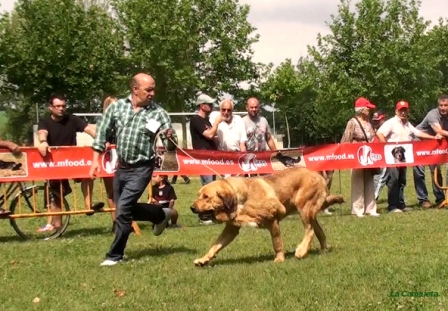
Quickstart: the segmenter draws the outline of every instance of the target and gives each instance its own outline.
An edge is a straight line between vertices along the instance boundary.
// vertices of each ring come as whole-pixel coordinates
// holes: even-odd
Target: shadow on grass
[[[59,239],[79,237],[97,235],[110,235],[112,238],[114,234],[109,227],[85,228],[83,228],[71,229],[70,226],[69,226],[62,236],[57,239]]]
[[[150,248],[138,251],[129,251],[128,254],[130,258],[135,259],[139,259],[143,257],[154,256],[169,256],[169,255],[182,253],[185,254],[195,254],[198,252],[194,249],[192,249],[182,246],[178,247],[168,247]]]
[[[1,236],[0,239],[0,243],[17,242],[26,242],[31,240],[24,239],[19,236],[15,235],[17,236]]]
[[[274,263],[274,254],[265,254],[267,255],[256,256],[252,256],[236,258],[226,259],[217,259],[212,261],[210,265],[227,265],[248,264],[261,263],[266,262],[270,262]],[[324,255],[332,252],[332,248],[330,248],[323,253],[318,249],[314,249],[310,250],[306,257],[302,259],[298,259],[294,257],[295,251],[290,251],[285,253],[285,260],[302,260],[306,259],[310,256]]]

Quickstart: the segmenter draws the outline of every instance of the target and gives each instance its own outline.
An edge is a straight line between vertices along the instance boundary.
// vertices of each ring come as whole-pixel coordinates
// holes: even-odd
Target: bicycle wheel
[[[38,232],[38,228],[39,228],[48,221],[48,216],[39,216],[38,214],[47,212],[47,196],[45,190],[46,186],[32,186],[26,188],[13,199],[10,206],[10,210],[13,215],[34,214],[33,202],[40,202],[35,207],[37,215],[32,217],[16,218],[10,218],[10,223],[11,225],[18,235],[25,239],[43,239],[47,240],[56,238],[62,235],[66,230],[70,221],[70,215],[61,215],[62,218],[61,223],[62,225],[60,230],[56,231],[54,230],[50,231]],[[62,209],[66,211],[70,211],[70,206],[64,197]],[[56,200],[59,200],[59,193],[51,189],[49,189]],[[35,199],[32,198],[33,194],[33,187],[34,191]]]

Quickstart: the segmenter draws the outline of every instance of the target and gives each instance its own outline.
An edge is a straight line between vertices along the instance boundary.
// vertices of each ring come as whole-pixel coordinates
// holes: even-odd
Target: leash
[[[188,157],[193,160],[197,160],[177,144],[172,138],[168,138],[173,144],[179,150]],[[215,170],[207,165],[202,163],[200,163],[200,164],[212,172],[220,178],[224,180],[224,177]],[[153,146],[153,150],[154,154],[158,154],[156,152],[156,143],[160,137],[160,136],[162,133],[163,132],[158,132],[155,137]]]

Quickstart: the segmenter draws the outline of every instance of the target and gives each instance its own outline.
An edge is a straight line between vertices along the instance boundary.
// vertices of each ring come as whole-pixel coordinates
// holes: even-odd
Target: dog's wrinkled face
[[[202,187],[198,194],[198,199],[193,204],[191,208],[192,212],[199,215],[200,220],[204,220],[209,219],[209,217],[218,222],[225,222],[234,218],[237,204],[235,194],[229,184],[223,180],[218,180]]]

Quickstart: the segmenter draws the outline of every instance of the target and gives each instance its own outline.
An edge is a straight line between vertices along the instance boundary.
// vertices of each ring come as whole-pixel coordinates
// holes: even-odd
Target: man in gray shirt
[[[243,119],[245,126],[247,138],[246,145],[247,151],[266,151],[268,146],[271,151],[277,151],[274,140],[270,131],[270,128],[266,118],[259,115],[260,109],[259,101],[255,98],[250,98],[247,100],[247,104],[246,108],[248,113]]]
[[[439,134],[445,137],[448,137],[448,95],[441,95],[438,99],[438,108],[432,109],[416,128],[430,135],[434,135]],[[425,166],[415,166],[413,169],[414,183],[416,193],[420,206],[427,208],[433,207],[428,198],[428,193],[425,182]],[[435,185],[435,182],[433,177],[435,168],[438,167],[438,171],[441,172],[439,165],[430,165],[431,178],[433,191],[436,201],[436,205],[440,204],[445,199],[443,191]],[[442,186],[442,178],[440,173],[438,176],[438,184]]]

